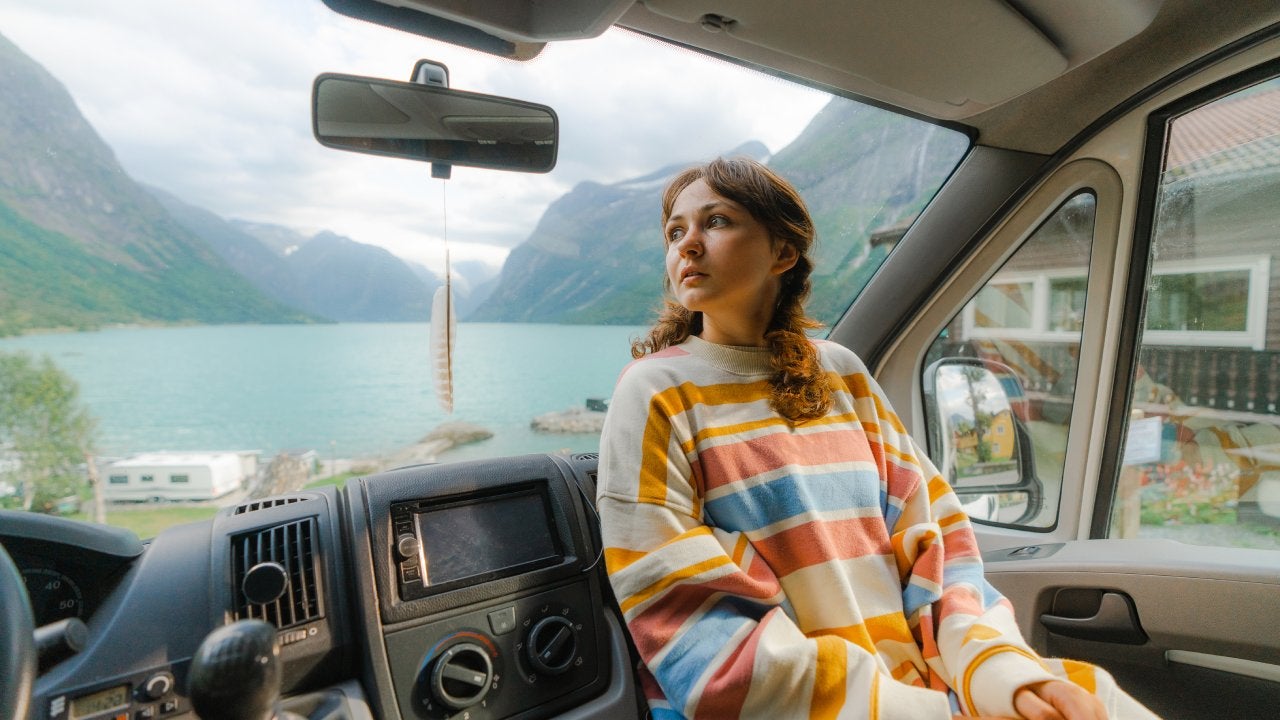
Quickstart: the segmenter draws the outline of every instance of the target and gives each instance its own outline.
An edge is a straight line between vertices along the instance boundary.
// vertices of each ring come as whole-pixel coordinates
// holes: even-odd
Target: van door
[[[1023,632],[1042,654],[1090,660],[1109,669],[1132,694],[1165,717],[1263,717],[1280,708],[1280,274],[1280,68],[1273,43],[1242,53],[1156,97],[1090,138],[1022,200],[879,359],[877,376],[913,424],[916,438],[950,438],[929,448],[974,516],[989,579],[1015,604]],[[978,447],[997,425],[947,423],[924,392],[951,357],[994,369],[1014,418],[1016,465],[1033,473],[997,488],[971,479],[1007,458],[979,457]],[[938,455],[946,446],[975,448],[959,462]]]

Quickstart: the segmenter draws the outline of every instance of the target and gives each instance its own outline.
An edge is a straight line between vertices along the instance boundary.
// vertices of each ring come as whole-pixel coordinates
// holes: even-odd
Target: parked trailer
[[[215,499],[239,489],[247,478],[247,466],[242,457],[243,453],[222,452],[218,453],[150,453],[137,455],[107,464],[99,473],[104,482],[104,497],[109,501],[199,500]]]

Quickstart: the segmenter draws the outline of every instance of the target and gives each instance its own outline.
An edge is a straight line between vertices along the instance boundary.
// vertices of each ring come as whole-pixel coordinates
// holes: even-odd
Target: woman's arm
[[[1015,621],[1012,606],[985,578],[980,552],[970,521],[952,488],[941,476],[923,450],[910,437],[875,381],[862,370],[844,376],[864,425],[877,440],[890,500],[891,540],[903,590],[903,608],[927,663],[942,681],[956,692],[963,709],[972,714],[1018,717],[1013,699],[1017,689],[1056,678],[1022,637]]]
[[[625,376],[614,395],[602,440],[599,504],[607,565],[619,604],[645,665],[656,678],[673,709],[688,717],[803,717],[854,711],[868,718],[950,718],[949,702],[943,693],[910,686],[881,673],[877,660],[861,647],[836,636],[806,637],[784,610],[786,600],[776,576],[743,535],[703,525],[691,466],[688,436],[643,383]]]

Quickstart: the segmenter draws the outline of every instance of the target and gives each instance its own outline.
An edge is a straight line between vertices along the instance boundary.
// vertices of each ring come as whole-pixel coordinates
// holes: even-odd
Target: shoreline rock
[[[381,469],[388,469],[410,465],[435,462],[439,454],[457,446],[486,440],[493,437],[493,432],[479,425],[462,421],[450,421],[439,425],[415,443],[397,450],[373,463]]]
[[[531,429],[538,432],[549,433],[572,434],[600,433],[607,413],[580,407],[576,407],[563,411],[547,413],[534,417],[530,424]]]

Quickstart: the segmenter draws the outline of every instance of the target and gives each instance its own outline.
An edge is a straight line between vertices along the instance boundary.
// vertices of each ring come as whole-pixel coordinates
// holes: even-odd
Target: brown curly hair
[[[823,416],[831,406],[831,390],[817,356],[817,351],[805,332],[822,325],[806,315],[803,307],[811,289],[810,277],[813,267],[808,255],[815,239],[815,227],[802,198],[792,185],[761,163],[747,158],[718,158],[707,164],[691,168],[676,176],[665,189],[662,201],[662,227],[666,224],[679,193],[700,178],[717,194],[744,207],[754,219],[764,226],[772,240],[792,244],[798,255],[795,265],[782,275],[777,306],[765,332],[765,339],[771,351],[771,408],[793,423],[800,423]],[[702,333],[702,312],[688,310],[672,298],[669,278],[664,280],[664,306],[647,336],[632,343],[632,356],[637,358],[683,342],[690,336]]]

